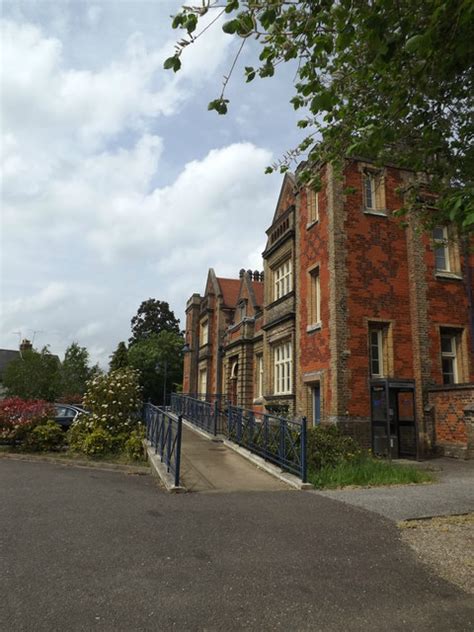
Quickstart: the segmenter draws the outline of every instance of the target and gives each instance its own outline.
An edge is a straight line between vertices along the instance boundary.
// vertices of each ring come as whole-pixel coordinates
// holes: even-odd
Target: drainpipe
[[[466,272],[467,290],[468,305],[471,343],[471,351],[474,351],[474,318],[473,295],[473,271],[470,265],[469,256],[469,249],[468,240],[464,238],[463,242],[463,246]]]

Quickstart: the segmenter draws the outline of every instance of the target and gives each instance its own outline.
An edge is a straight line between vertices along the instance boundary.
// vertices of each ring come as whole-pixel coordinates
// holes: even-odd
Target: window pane
[[[441,347],[442,353],[454,353],[455,351],[454,336],[450,335],[442,335],[441,338]]]
[[[445,237],[445,232],[443,227],[439,226],[433,229],[433,239],[438,241],[442,241]]]
[[[446,248],[443,246],[435,248],[435,266],[437,270],[448,270],[446,252]]]
[[[373,192],[372,183],[373,178],[370,176],[366,176],[365,179],[365,196],[366,208],[373,208],[373,201],[374,203],[372,192]]]
[[[455,384],[454,362],[454,358],[442,358],[443,384]]]

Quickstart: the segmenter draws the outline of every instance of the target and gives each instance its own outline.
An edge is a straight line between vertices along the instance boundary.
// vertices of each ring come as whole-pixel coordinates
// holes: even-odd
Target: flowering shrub
[[[140,425],[141,391],[138,380],[138,372],[130,367],[112,371],[107,375],[100,375],[89,381],[84,399],[84,406],[91,414],[81,415],[72,425],[68,433],[68,441],[71,450],[93,456],[101,456],[108,453],[124,452],[132,458],[140,458],[141,454],[136,457],[137,451],[136,446]]]
[[[38,425],[43,424],[55,417],[54,407],[48,402],[41,400],[24,400],[18,397],[8,398],[0,401],[0,440],[16,444],[25,441],[29,433]]]
[[[89,381],[84,399],[84,408],[92,413],[87,416],[87,424],[90,429],[101,428],[109,432],[114,436],[123,433],[129,434],[137,426],[141,405],[141,390],[139,384],[139,372],[131,368],[125,368],[113,371],[105,375],[100,375]]]

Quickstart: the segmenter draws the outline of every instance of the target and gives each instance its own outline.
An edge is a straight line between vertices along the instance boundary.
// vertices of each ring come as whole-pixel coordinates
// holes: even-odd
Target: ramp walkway
[[[182,433],[181,456],[181,483],[189,492],[226,492],[249,491],[289,491],[290,487],[270,474],[260,469],[228,447],[220,440],[206,438],[183,423]]]

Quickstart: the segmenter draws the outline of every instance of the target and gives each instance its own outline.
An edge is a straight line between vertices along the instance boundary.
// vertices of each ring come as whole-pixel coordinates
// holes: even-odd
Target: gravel
[[[470,594],[474,594],[474,512],[466,515],[439,517],[426,520],[410,520],[399,523],[402,540],[410,545],[415,551],[419,559],[429,565],[440,576],[461,588]]]

